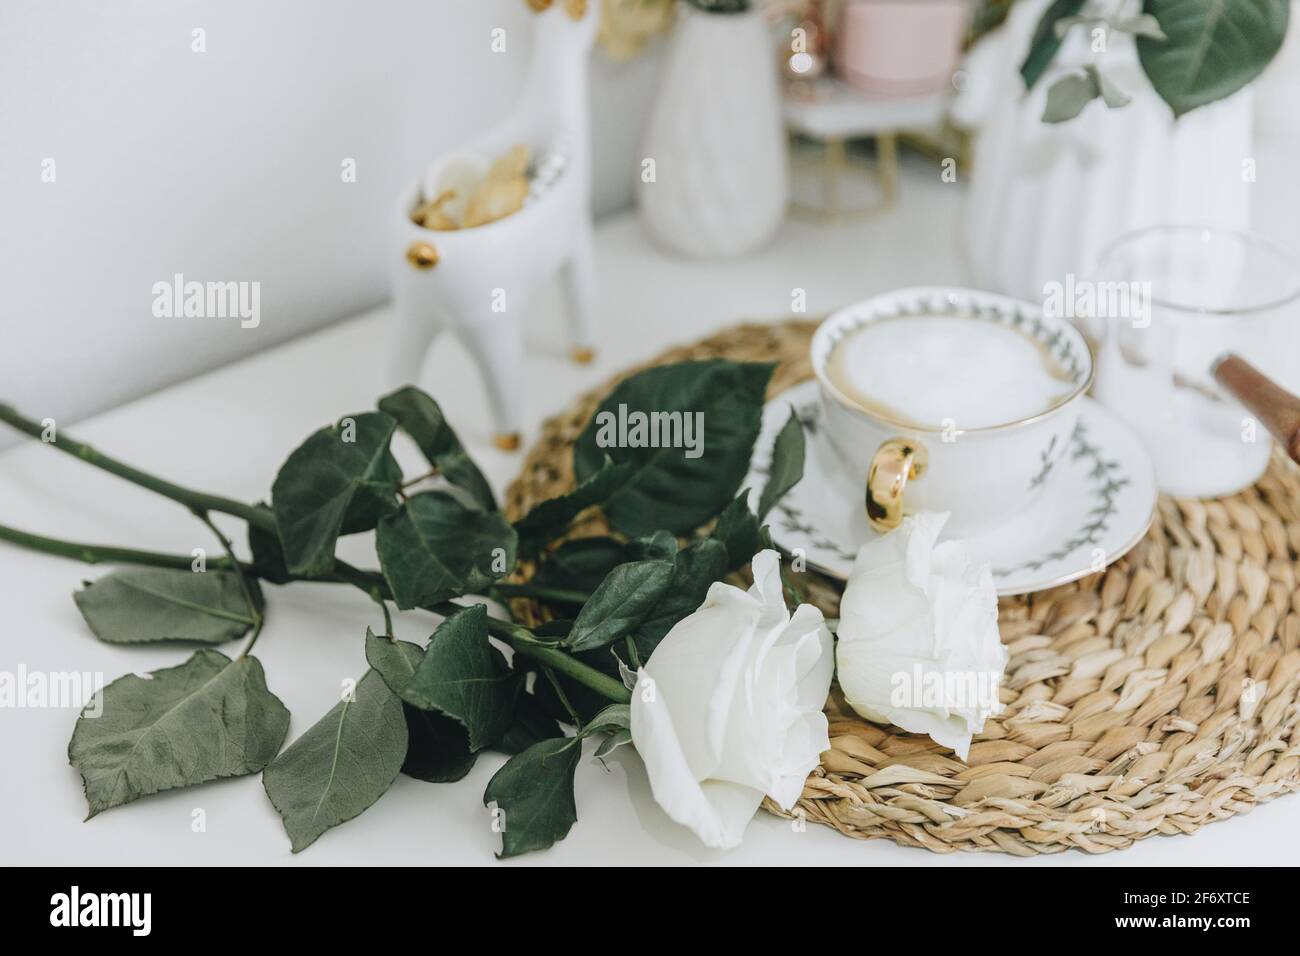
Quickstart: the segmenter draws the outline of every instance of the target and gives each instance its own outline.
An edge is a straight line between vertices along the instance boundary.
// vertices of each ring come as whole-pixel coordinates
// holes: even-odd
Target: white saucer
[[[1004,525],[967,541],[991,566],[999,595],[1006,596],[1040,591],[1084,577],[1119,559],[1143,537],[1153,518],[1158,493],[1151,460],[1135,435],[1103,406],[1084,397],[1071,446],[1040,494]],[[751,504],[756,505],[767,474],[773,442],[793,406],[804,427],[807,451],[804,478],[771,511],[766,519],[776,544],[788,553],[800,548],[811,568],[846,581],[859,546],[876,535],[867,523],[863,501],[864,477],[848,477],[819,433],[821,418],[817,382],[807,381],[789,389],[765,405],[761,431],[746,484],[751,488]]]

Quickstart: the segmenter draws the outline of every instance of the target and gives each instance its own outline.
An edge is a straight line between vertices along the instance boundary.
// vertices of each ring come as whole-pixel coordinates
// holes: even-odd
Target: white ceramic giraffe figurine
[[[394,296],[397,324],[391,351],[390,371],[393,386],[416,382],[434,335],[446,329],[457,335],[473,356],[483,377],[498,448],[513,450],[519,446],[521,369],[524,347],[522,322],[530,295],[560,270],[567,298],[570,357],[583,363],[591,361],[595,285],[592,240],[588,60],[597,31],[598,4],[585,0],[525,0],[535,12],[532,59],[520,97],[508,118],[483,137],[432,162],[422,180],[407,185],[395,214],[401,251],[395,256]],[[483,225],[448,231],[429,230],[411,220],[411,212],[433,194],[442,172],[455,163],[492,161],[519,143],[530,147],[533,159],[528,201],[513,214]]]

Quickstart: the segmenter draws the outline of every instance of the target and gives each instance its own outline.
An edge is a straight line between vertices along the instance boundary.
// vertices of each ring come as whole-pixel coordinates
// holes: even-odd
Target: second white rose
[[[964,542],[937,540],[948,515],[926,513],[906,519],[898,529],[861,547],[841,603],[837,651],[838,680],[849,705],[868,720],[892,724],[910,732],[927,734],[965,760],[973,737],[982,728],[987,717],[999,711],[998,690],[1008,657],[998,629],[996,592],[988,564],[977,561]]]

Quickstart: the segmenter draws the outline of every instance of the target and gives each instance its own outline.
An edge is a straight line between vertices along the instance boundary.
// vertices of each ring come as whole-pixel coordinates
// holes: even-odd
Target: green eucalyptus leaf
[[[1102,94],[1092,73],[1083,72],[1066,74],[1053,83],[1049,88],[1042,119],[1044,123],[1061,123],[1077,117],[1088,104]]]
[[[579,483],[596,475],[608,457],[619,464],[630,463],[635,471],[602,507],[612,527],[632,538],[662,529],[684,535],[714,517],[735,494],[749,467],[754,442],[760,427],[766,387],[774,368],[772,364],[738,363],[717,359],[651,368],[622,381],[597,410],[574,446],[574,472]],[[703,427],[698,457],[687,457],[688,449],[680,447],[625,447],[611,420],[638,413],[657,415],[702,416]],[[627,440],[643,443],[629,434]]]
[[[396,425],[394,418],[378,412],[345,417],[338,424],[315,432],[289,456],[277,475],[272,491],[272,505],[288,570],[295,575],[322,575],[332,571],[337,537],[374,528],[382,516],[396,509],[396,493],[403,476],[388,447]]]
[[[1131,17],[1120,17],[1112,21],[1112,25],[1117,31],[1125,32],[1138,36],[1144,36],[1159,40],[1167,39],[1156,18],[1149,14],[1144,13]]]
[[[231,658],[207,647],[196,652],[181,665],[151,672],[147,679],[131,674],[110,683],[99,692],[99,716],[89,709],[78,718],[68,749],[69,761],[82,775],[90,816],[147,795],[222,778],[259,772],[275,757],[288,730],[289,712],[267,687],[261,663],[254,657]]]
[[[517,532],[502,515],[468,508],[447,492],[435,491],[414,495],[395,512],[379,523],[376,546],[383,574],[400,609],[434,604],[469,593],[480,593],[513,569],[516,558]]]
[[[463,778],[473,767],[477,756],[470,750],[467,730],[459,722],[435,710],[423,710],[405,701],[406,692],[425,657],[425,651],[416,644],[376,635],[368,628],[365,645],[367,662],[383,678],[389,689],[404,699],[403,709],[408,731],[408,748],[401,772],[427,782],[451,782]]]
[[[1063,39],[1056,33],[1057,21],[1078,16],[1084,5],[1086,0],[1054,0],[1041,17],[1031,40],[1029,52],[1020,69],[1027,90],[1032,89],[1041,77],[1057,54]]]
[[[1093,64],[1089,64],[1084,68],[1091,78],[1106,106],[1111,109],[1124,107],[1131,101],[1131,97],[1122,90]]]
[[[723,579],[728,572],[728,550],[719,540],[703,539],[693,543],[675,556],[672,573],[667,587],[632,633],[641,662],[647,661],[659,643],[677,622],[697,610],[703,602],[712,583]]]
[[[484,805],[495,803],[500,814],[503,842],[500,857],[504,858],[547,848],[565,837],[577,818],[574,791],[574,776],[581,754],[581,742],[575,738],[555,738],[542,741],[513,757],[491,778],[484,795]]]
[[[674,575],[674,563],[662,559],[626,563],[613,569],[581,610],[565,643],[572,650],[577,652],[588,651],[601,647],[620,637],[631,635],[663,599]]]
[[[237,573],[217,570],[202,572],[141,568],[133,568],[111,572],[73,595],[77,606],[95,636],[108,643],[128,644],[167,641],[184,641],[205,644],[217,644],[241,637],[254,625]],[[262,603],[257,581],[249,579],[247,584],[259,609]]]
[[[357,816],[384,794],[401,771],[407,755],[408,730],[401,700],[387,685],[379,671],[368,670],[350,693],[265,768],[262,785],[281,818],[295,853],[307,847],[326,831]]]
[[[465,451],[454,431],[448,423],[436,401],[426,393],[412,386],[407,386],[381,399],[378,404],[379,408],[396,419],[400,426],[415,442],[427,460],[451,484],[467,492],[481,510],[491,512],[497,510],[497,504],[489,484],[477,466]]]
[[[1258,77],[1280,50],[1287,30],[1290,8],[1289,0],[1145,0],[1144,12],[1154,18],[1166,39],[1138,36],[1137,46],[1142,67],[1159,95],[1179,117],[1192,110],[1230,96]]]
[[[634,472],[633,463],[627,462],[617,465],[607,458],[601,468],[573,491],[538,503],[521,519],[514,524],[520,540],[520,550],[524,557],[534,557],[552,540],[563,532],[579,514],[588,508],[602,504],[627,481]]]
[[[728,554],[728,571],[735,570],[749,563],[757,552],[769,545],[764,541],[758,519],[750,509],[748,502],[750,492],[746,489],[730,503],[720,516],[711,535],[712,539],[724,544]]]
[[[761,494],[758,507],[758,521],[762,521],[774,505],[803,478],[805,459],[805,438],[801,424],[792,406],[789,418],[775,439],[767,483]]]
[[[467,730],[470,750],[476,751],[495,744],[510,727],[521,685],[519,676],[511,672],[503,656],[488,640],[485,605],[477,604],[450,615],[435,630],[423,658],[403,693],[403,699],[422,710],[435,710],[457,721]]]

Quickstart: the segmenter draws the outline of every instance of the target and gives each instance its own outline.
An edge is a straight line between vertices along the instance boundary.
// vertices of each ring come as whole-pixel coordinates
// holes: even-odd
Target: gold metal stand
[[[822,174],[822,206],[818,207],[792,200],[789,205],[792,215],[824,224],[867,219],[884,214],[897,204],[899,183],[899,169],[897,147],[897,134],[891,131],[875,134],[876,158],[871,168],[879,188],[880,198],[878,202],[865,207],[845,209],[840,206],[840,180],[849,166],[846,141],[843,137],[829,138],[823,141]],[[797,137],[791,137],[792,144]]]

